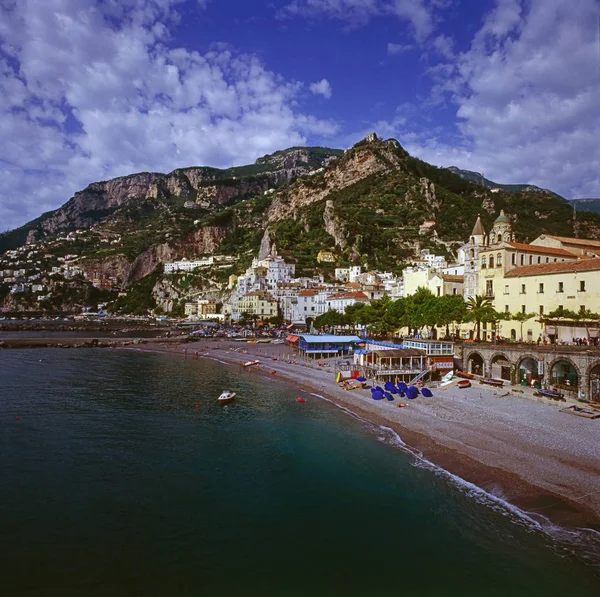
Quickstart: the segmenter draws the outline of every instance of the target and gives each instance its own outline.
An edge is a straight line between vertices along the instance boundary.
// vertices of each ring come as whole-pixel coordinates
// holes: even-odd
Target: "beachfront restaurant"
[[[323,358],[344,356],[353,352],[357,344],[362,343],[361,339],[357,336],[314,335],[308,335],[295,335],[286,339],[286,343],[293,346],[298,350],[300,354],[309,358]]]
[[[428,368],[428,358],[424,351],[419,349],[399,348],[385,348],[361,351],[355,357],[355,361],[360,367],[362,375],[378,382],[392,381],[397,382],[401,381],[408,383]]]

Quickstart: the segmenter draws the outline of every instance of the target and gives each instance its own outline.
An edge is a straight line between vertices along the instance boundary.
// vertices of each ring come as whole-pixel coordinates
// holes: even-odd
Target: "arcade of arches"
[[[509,381],[515,384],[538,388],[555,387],[572,396],[600,403],[600,351],[583,351],[551,349],[519,345],[463,344],[463,365],[468,372]]]

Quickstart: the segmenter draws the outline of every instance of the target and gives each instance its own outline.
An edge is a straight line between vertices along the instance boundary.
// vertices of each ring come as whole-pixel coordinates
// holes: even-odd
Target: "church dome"
[[[505,215],[504,210],[501,210],[500,214],[496,220],[495,219],[494,224],[503,223],[510,223],[510,221],[509,217]]]

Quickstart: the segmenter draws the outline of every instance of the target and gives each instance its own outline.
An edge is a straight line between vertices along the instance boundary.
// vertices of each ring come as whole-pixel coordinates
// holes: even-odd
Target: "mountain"
[[[583,211],[587,212],[600,213],[600,198],[584,198],[580,199],[574,199],[570,201],[570,204],[575,206],[577,211]]]
[[[527,184],[505,184],[497,183],[486,178],[480,173],[473,171],[459,169],[459,168],[452,166],[447,169],[464,179],[475,183],[490,189],[500,189],[509,192],[514,192],[518,193],[523,192],[539,192],[546,193],[556,198],[566,201],[563,197],[547,189],[543,189],[535,185]]]
[[[260,158],[255,164],[224,170],[202,167],[178,169],[168,174],[141,173],[89,185],[57,210],[41,216],[21,229],[1,236],[4,247],[29,241],[25,257],[0,258],[0,270],[13,270],[31,261],[25,280],[34,274],[52,297],[42,304],[25,289],[16,293],[0,283],[0,310],[32,309],[68,310],[98,299],[98,293],[90,288],[90,280],[107,281],[103,299],[114,300],[117,291],[127,291],[115,304],[126,312],[142,312],[157,305],[169,311],[176,302],[198,295],[225,300],[230,275],[242,273],[257,253],[265,257],[275,245],[285,260],[295,263],[298,275],[333,277],[333,268],[352,264],[397,273],[425,248],[452,260],[470,233],[478,214],[488,230],[502,208],[511,216],[518,241],[530,241],[544,233],[600,239],[600,215],[582,211],[574,221],[571,205],[543,189],[492,190],[446,168],[439,168],[412,157],[393,139],[383,140],[372,134],[345,151],[322,148],[291,148]],[[163,275],[162,262],[211,255],[221,257],[213,265],[189,274]],[[319,264],[315,258],[321,249],[335,253],[337,263]],[[49,270],[62,268],[65,261],[75,267],[73,271],[48,275]]]
[[[144,172],[90,184],[85,190],[76,193],[66,204],[56,210],[48,212],[16,229],[0,234],[0,253],[48,236],[83,228],[88,228],[104,220],[121,207],[147,199],[165,199],[172,197],[195,202],[200,206],[207,203],[211,209],[222,207],[236,200],[242,200],[261,193],[316,170],[342,154],[341,150],[318,147],[293,147],[258,159],[255,164],[225,169],[206,167],[196,167],[177,169],[168,174]]]

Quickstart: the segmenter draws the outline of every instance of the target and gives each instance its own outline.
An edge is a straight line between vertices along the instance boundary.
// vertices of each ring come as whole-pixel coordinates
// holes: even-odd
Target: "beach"
[[[475,384],[466,390],[453,386],[442,390],[429,383],[433,393],[432,399],[419,396],[417,400],[373,401],[369,390],[344,391],[335,383],[333,367],[322,367],[315,362],[286,362],[293,350],[285,345],[251,344],[222,340],[201,340],[188,343],[147,342],[138,348],[181,355],[188,359],[211,358],[239,367],[239,375],[263,375],[275,383],[292,384],[300,390],[327,399],[380,426],[393,429],[408,449],[440,468],[537,517],[551,520],[565,526],[600,530],[600,420],[591,420],[559,412],[564,404],[529,398],[506,389],[493,389]],[[243,363],[256,359],[260,361],[259,367],[242,368]],[[399,402],[410,403],[406,408],[397,408]]]

